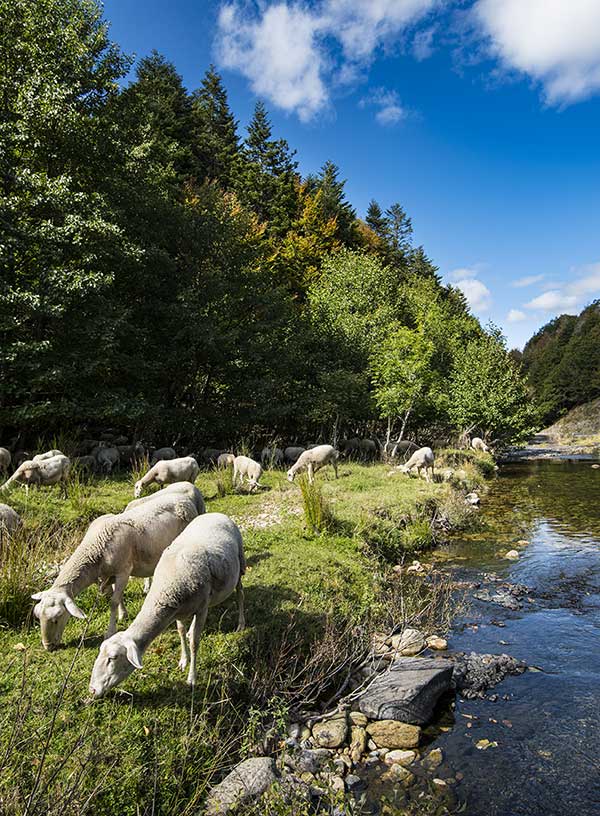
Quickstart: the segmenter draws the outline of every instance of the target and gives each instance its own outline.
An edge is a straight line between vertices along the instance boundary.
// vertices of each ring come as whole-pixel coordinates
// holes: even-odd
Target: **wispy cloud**
[[[442,0],[324,0],[311,6],[298,0],[276,0],[272,2],[247,2],[235,0],[222,4],[219,15],[216,46],[219,62],[224,67],[238,71],[248,79],[254,92],[268,99],[284,110],[296,113],[305,122],[329,106],[333,83],[355,83],[380,46],[402,35],[404,31],[424,19]],[[380,123],[388,124],[403,118],[403,109],[397,102],[380,111]],[[426,38],[422,44],[421,53],[425,54]]]
[[[470,308],[476,312],[488,312],[492,304],[492,296],[490,291],[484,283],[475,278],[466,278],[458,282],[456,286],[464,295]]]
[[[518,288],[524,288],[542,282],[545,278],[545,274],[537,274],[539,275],[534,275],[523,277],[512,282],[511,286]]]
[[[372,90],[368,97],[364,97],[359,103],[360,107],[367,107],[371,106],[377,108],[375,118],[378,123],[385,126],[394,125],[407,118],[409,114],[407,110],[402,106],[398,95],[396,91],[383,88],[377,88]]]
[[[568,104],[584,99],[600,91],[600,3],[596,0],[477,0],[472,11],[473,20],[486,42],[489,53],[496,58],[504,69],[522,73],[541,84],[547,102],[552,105]]]
[[[518,309],[512,309],[508,312],[507,319],[506,317],[508,323],[515,323],[523,321],[527,319],[526,313]]]
[[[577,313],[591,298],[600,296],[600,263],[596,263],[574,270],[576,277],[571,281],[555,288],[546,291],[525,304],[525,308],[545,312],[556,312]]]
[[[448,276],[450,280],[455,282],[471,278],[475,278],[479,273],[479,269],[475,266],[473,267],[468,267],[458,268],[450,272]]]

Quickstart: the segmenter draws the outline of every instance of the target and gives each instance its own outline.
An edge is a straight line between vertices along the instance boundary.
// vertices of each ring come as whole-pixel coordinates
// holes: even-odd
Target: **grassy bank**
[[[270,472],[263,478],[267,489],[257,495],[219,494],[216,474],[201,474],[198,484],[207,499],[208,510],[231,514],[243,531],[249,569],[245,581],[248,629],[236,634],[235,601],[211,611],[201,643],[198,683],[193,698],[177,668],[178,640],[175,629],[162,635],[147,651],[143,668],[105,700],[87,705],[89,675],[108,620],[108,604],[92,586],[77,601],[88,614],[88,621],[69,621],[62,649],[49,654],[42,649],[28,594],[48,586],[53,565],[73,550],[90,520],[103,512],[119,512],[132,497],[132,478],[75,482],[64,499],[57,487],[26,493],[17,488],[4,499],[22,514],[25,529],[3,550],[0,574],[0,696],[0,811],[4,814],[186,814],[196,813],[207,790],[236,760],[258,748],[271,748],[289,711],[300,704],[314,707],[340,689],[349,656],[367,645],[374,630],[399,626],[424,606],[416,591],[409,595],[389,566],[432,540],[429,519],[446,500],[452,503],[450,486],[409,478],[383,465],[366,466],[342,465],[339,480],[319,474],[320,500],[326,512],[321,535],[307,526],[301,489],[286,482],[284,473]],[[125,596],[132,617],[142,604],[141,580],[131,580]]]

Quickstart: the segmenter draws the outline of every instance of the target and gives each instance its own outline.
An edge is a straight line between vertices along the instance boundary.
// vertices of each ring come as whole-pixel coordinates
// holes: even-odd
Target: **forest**
[[[100,428],[116,428],[143,439],[172,443],[279,435],[329,438],[339,431],[417,435],[425,426],[440,438],[468,430],[502,441],[523,439],[536,424],[526,385],[497,328],[481,326],[456,288],[445,286],[423,247],[414,245],[411,220],[400,203],[379,204],[373,199],[363,220],[347,198],[341,170],[327,157],[317,173],[302,176],[293,147],[273,133],[267,110],[259,100],[247,128],[242,129],[229,105],[223,79],[211,65],[192,92],[185,88],[176,68],[156,51],[135,63],[113,43],[96,0],[0,0],[2,121],[0,211],[2,242],[0,285],[0,430],[3,439],[29,439]]]

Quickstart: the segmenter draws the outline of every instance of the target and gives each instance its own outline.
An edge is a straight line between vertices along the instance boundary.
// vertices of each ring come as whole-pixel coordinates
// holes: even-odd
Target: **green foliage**
[[[324,498],[322,491],[316,481],[310,482],[306,475],[301,475],[298,479],[298,484],[301,492],[302,502],[306,524],[310,533],[318,535],[332,529],[334,520],[327,502]]]

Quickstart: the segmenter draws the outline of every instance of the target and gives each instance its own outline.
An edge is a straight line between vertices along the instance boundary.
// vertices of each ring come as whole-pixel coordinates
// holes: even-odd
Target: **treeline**
[[[327,160],[318,174],[302,178],[289,143],[273,134],[266,108],[259,102],[245,133],[240,132],[220,76],[211,66],[191,94],[173,66],[156,52],[137,63],[134,80],[124,89],[120,85],[132,62],[110,41],[96,0],[0,0],[2,125],[1,130],[0,433],[5,438],[110,426],[153,439],[223,440],[248,434],[323,434],[381,423],[382,431],[415,433],[425,425],[446,433],[471,428],[494,437],[514,438],[528,431],[533,421],[524,383],[497,330],[483,331],[457,289],[443,286],[423,248],[413,246],[411,222],[399,203],[383,209],[372,200],[365,221],[356,216],[335,163]]]
[[[600,301],[595,301],[576,316],[563,314],[542,327],[528,342],[523,350],[522,361],[545,423],[551,423],[573,407],[583,404],[600,396]]]

